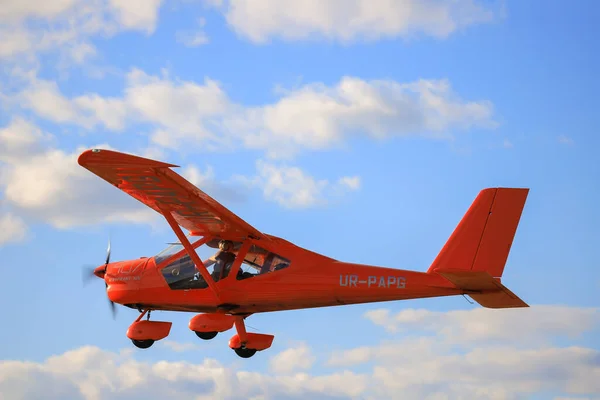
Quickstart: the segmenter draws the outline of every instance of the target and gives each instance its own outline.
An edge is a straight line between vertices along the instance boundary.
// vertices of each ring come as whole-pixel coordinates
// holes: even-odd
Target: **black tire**
[[[204,332],[194,331],[198,337],[204,340],[208,340],[212,339],[217,336],[218,332],[215,331],[211,332]]]
[[[137,347],[141,349],[146,349],[150,347],[154,344],[155,341],[151,339],[143,340],[134,340],[132,339],[133,344]]]
[[[244,358],[249,358],[253,356],[257,351],[256,349],[242,348],[236,348],[234,350],[239,357]]]

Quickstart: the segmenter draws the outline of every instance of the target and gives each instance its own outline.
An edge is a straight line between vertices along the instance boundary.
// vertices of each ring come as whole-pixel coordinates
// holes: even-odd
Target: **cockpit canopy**
[[[174,243],[155,256],[155,261],[167,283],[171,289],[202,289],[208,287],[208,285],[196,267],[193,261],[180,243]],[[274,272],[286,268],[290,265],[290,260],[275,253],[253,244],[245,256],[241,266],[236,275],[236,280],[241,280],[254,277],[258,275]],[[218,248],[219,239],[215,239],[197,248],[196,251],[206,267],[214,282],[227,278],[235,259],[241,247],[242,242],[235,242],[229,257],[223,257],[223,253]],[[160,265],[166,262],[166,266]]]

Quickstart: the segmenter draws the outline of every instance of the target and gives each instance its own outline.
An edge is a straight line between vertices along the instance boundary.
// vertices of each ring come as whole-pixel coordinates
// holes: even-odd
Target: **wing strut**
[[[220,301],[218,290],[209,272],[189,241],[172,215],[168,210],[161,210],[163,215],[185,249],[190,257],[194,262],[198,270],[214,294],[217,300]]]

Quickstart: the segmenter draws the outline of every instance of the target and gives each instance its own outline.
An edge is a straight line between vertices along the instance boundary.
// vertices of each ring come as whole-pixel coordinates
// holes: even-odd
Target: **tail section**
[[[500,283],[506,262],[528,193],[530,189],[498,188],[490,188],[481,191],[430,267],[427,273],[439,273],[483,306],[492,308],[527,307],[525,303]]]
[[[506,287],[501,284],[499,280],[494,278],[488,273],[484,271],[440,271],[439,274],[443,276],[467,294],[482,306],[488,308],[505,308],[528,307],[528,305]]]

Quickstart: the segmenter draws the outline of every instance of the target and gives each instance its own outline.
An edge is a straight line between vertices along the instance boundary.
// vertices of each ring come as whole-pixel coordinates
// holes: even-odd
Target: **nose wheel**
[[[137,348],[144,349],[148,349],[157,341],[167,337],[170,331],[172,322],[150,321],[150,310],[146,310],[141,312],[137,319],[131,324],[127,332],[127,336]],[[147,320],[142,320],[143,316],[147,314]]]

